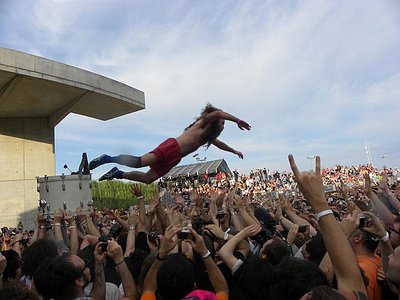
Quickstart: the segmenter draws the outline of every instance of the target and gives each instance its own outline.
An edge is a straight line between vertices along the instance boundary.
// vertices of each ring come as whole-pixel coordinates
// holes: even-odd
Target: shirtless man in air
[[[208,103],[196,121],[186,128],[184,132],[177,138],[169,138],[152,151],[140,157],[129,155],[119,155],[114,157],[104,154],[92,160],[89,165],[90,171],[101,165],[108,163],[116,163],[134,168],[139,168],[149,166],[150,170],[147,172],[134,171],[128,172],[124,172],[115,167],[99,178],[99,181],[117,179],[125,179],[142,182],[149,184],[167,173],[180,162],[181,158],[197,150],[200,146],[204,145],[208,148],[211,144],[222,150],[230,152],[243,159],[243,154],[217,139],[224,128],[225,120],[235,122],[241,130],[250,130],[251,126],[246,122],[209,104]]]

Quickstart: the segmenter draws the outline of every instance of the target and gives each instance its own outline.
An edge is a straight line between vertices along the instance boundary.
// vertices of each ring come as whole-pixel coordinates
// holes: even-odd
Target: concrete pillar
[[[0,226],[16,226],[20,220],[27,229],[31,229],[37,210],[39,195],[37,191],[37,184],[36,177],[46,175],[50,176],[55,175],[54,128],[49,126],[49,122],[48,118],[0,118],[0,222]]]

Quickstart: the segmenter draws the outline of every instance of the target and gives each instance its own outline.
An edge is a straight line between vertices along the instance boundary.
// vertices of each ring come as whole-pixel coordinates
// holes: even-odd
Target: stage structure
[[[5,48],[0,48],[0,197],[0,226],[15,226],[20,220],[30,227],[37,210],[39,197],[38,192],[37,177],[50,176],[55,175],[54,127],[59,123],[70,113],[74,113],[102,120],[107,120],[140,110],[145,108],[145,101],[143,92],[127,85],[91,72],[44,58]]]

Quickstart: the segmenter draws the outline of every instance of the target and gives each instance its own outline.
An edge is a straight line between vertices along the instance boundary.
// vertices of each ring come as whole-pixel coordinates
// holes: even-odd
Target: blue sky
[[[56,127],[56,160],[57,174],[63,172],[63,165],[68,164],[72,170],[78,167],[82,151],[92,158],[104,153],[113,154],[128,153],[140,155],[150,151],[166,138],[177,136],[193,121],[207,101],[251,123],[251,132],[240,131],[234,123],[227,123],[220,139],[244,153],[244,160],[216,149],[199,149],[199,155],[210,160],[224,158],[231,168],[246,174],[252,169],[265,167],[274,170],[288,170],[287,153],[293,153],[301,169],[310,168],[307,155],[321,154],[323,166],[363,164],[367,162],[363,141],[367,136],[374,163],[378,168],[384,164],[394,167],[400,166],[400,136],[398,128],[400,113],[400,2],[395,0],[368,1],[169,1],[75,0],[51,1],[12,0],[0,2],[0,46],[38,55],[100,74],[122,82],[145,92],[146,110],[105,122],[71,114]],[[102,166],[94,171],[93,177],[97,178],[112,166]],[[190,156],[182,160],[181,164],[195,163],[195,159]]]

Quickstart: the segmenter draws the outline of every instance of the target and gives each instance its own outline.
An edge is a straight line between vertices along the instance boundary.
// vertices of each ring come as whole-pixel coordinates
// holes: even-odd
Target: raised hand
[[[297,224],[293,224],[290,229],[287,235],[287,240],[288,244],[292,245],[296,239],[298,233],[299,225]]]
[[[61,220],[62,222],[64,216],[63,215],[63,210],[59,209],[58,209],[54,211],[54,222],[57,223],[61,223]]]
[[[254,224],[249,226],[248,226],[244,228],[239,232],[243,237],[244,238],[251,237],[257,235],[262,229],[261,225],[259,224]]]
[[[167,227],[164,235],[161,239],[159,254],[160,257],[166,257],[171,250],[178,244],[179,240],[177,239],[173,240],[173,237],[182,229],[182,225],[171,225]]]
[[[67,211],[65,211],[64,214],[64,218],[66,222],[70,225],[72,225],[75,221],[71,211],[69,210]]]
[[[291,168],[295,176],[298,185],[300,190],[309,204],[313,207],[314,211],[319,212],[329,208],[327,203],[325,199],[325,193],[321,174],[321,170],[320,157],[316,155],[316,163],[315,172],[311,171],[307,171],[300,173],[294,160],[294,157],[290,154],[288,157]]]
[[[380,182],[379,183],[379,187],[385,194],[389,193],[388,180],[388,176],[386,172],[383,172],[382,174],[382,178]]]
[[[364,179],[365,183],[364,188],[365,194],[369,197],[371,196],[373,192],[371,183],[370,176],[367,172],[365,175],[364,173]]]
[[[218,226],[214,224],[211,224],[207,225],[203,228],[209,231],[216,237],[219,239],[224,239],[224,231]]]
[[[374,213],[365,211],[364,210],[363,214],[369,217],[371,221],[367,225],[369,226],[365,226],[364,225],[363,230],[373,234],[374,235],[378,238],[383,238],[386,234],[386,232],[380,220]]]
[[[138,184],[132,184],[130,188],[131,193],[135,196],[139,198],[139,197],[143,197],[143,193],[142,186]]]

